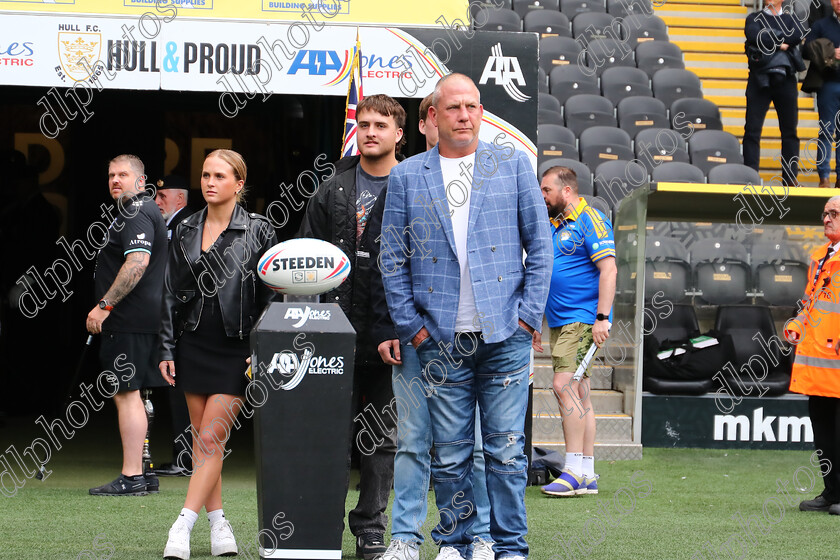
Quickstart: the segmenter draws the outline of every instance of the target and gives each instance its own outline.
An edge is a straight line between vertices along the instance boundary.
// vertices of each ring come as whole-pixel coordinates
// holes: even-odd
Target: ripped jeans
[[[435,452],[431,467],[437,506],[442,516],[432,533],[432,538],[443,546],[454,546],[466,559],[471,541],[469,531],[476,517],[471,477],[474,441],[474,420],[476,400],[479,404],[484,448],[487,488],[490,504],[490,533],[498,560],[517,555],[528,557],[528,546],[524,538],[527,532],[527,524],[524,497],[527,481],[527,461],[524,452],[524,427],[527,403],[531,337],[521,326],[504,342],[487,344],[474,335],[457,337],[455,344],[444,350],[444,346],[428,338],[416,349],[426,380],[436,388],[428,400]]]

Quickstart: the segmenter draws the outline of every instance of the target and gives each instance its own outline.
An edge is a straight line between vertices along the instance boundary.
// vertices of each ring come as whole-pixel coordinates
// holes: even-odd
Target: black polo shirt
[[[114,308],[103,324],[103,332],[158,333],[161,319],[161,298],[168,248],[167,231],[159,209],[152,198],[145,192],[129,198],[117,206],[116,219],[109,225],[107,243],[98,253],[95,272],[95,291],[96,301],[102,299],[113,283],[128,254],[137,251],[150,253],[150,261],[140,281]]]

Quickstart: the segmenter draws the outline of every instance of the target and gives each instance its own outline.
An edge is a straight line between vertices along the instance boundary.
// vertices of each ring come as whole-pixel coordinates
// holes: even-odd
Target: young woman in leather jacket
[[[160,346],[160,371],[170,386],[177,382],[185,392],[193,433],[193,471],[183,509],[170,530],[163,557],[188,560],[190,552],[190,532],[201,508],[205,507],[211,526],[211,551],[213,555],[230,555],[238,552],[233,532],[222,511],[221,472],[226,442],[241,405],[248,379],[245,374],[249,354],[249,332],[273,294],[256,276],[258,258],[277,242],[274,229],[265,217],[245,212],[241,204],[247,170],[243,158],[232,150],[216,150],[205,158],[201,179],[201,190],[207,205],[205,209],[183,220],[173,235],[165,278]]]

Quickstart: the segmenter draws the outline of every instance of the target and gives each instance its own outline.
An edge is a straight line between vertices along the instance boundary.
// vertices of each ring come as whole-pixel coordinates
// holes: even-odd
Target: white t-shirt
[[[459,158],[447,158],[440,155],[440,163],[453,229],[457,255],[460,267],[460,290],[459,303],[455,326],[455,332],[471,332],[479,330],[474,323],[477,312],[472,286],[467,249],[467,239],[469,220],[469,211],[472,188],[473,169],[475,158],[475,153]]]

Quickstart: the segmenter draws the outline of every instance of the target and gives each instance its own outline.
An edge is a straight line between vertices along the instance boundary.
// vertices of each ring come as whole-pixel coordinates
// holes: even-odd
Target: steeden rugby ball
[[[316,295],[330,290],[341,284],[349,275],[351,267],[349,258],[338,248],[332,244],[322,240],[309,238],[301,238],[285,241],[274,246],[263,254],[259,261],[258,274],[261,280],[270,288],[279,293],[298,295]]]

